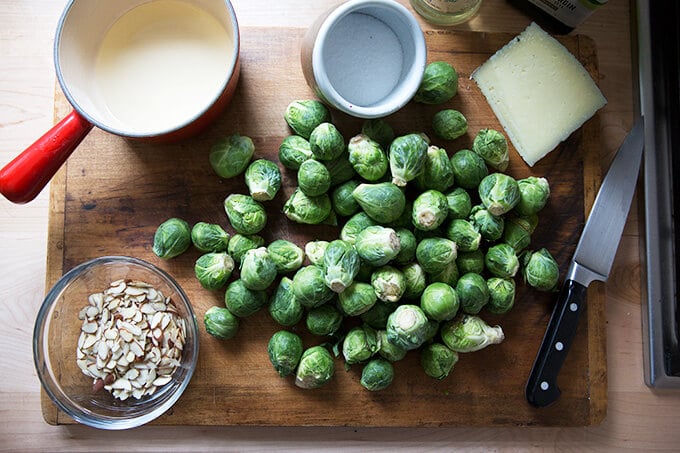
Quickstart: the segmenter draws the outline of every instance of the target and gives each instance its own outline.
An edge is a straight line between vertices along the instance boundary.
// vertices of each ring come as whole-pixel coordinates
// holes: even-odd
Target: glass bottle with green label
[[[550,32],[560,34],[566,34],[570,32],[588,18],[595,11],[606,4],[609,0],[509,0],[507,1],[534,18]]]
[[[453,25],[461,23],[468,20],[476,14],[483,0],[410,0],[411,4],[416,11],[427,20],[435,24],[444,25]]]

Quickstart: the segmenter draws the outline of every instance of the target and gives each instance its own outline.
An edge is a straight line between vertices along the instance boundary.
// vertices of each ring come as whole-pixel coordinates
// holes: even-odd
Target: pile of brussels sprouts
[[[203,318],[207,333],[226,340],[235,336],[240,320],[267,306],[270,316],[283,328],[275,333],[267,345],[270,361],[280,377],[294,375],[296,386],[312,389],[326,384],[335,373],[335,356],[342,356],[346,367],[362,365],[361,385],[372,392],[389,386],[394,376],[393,363],[404,358],[409,351],[418,350],[424,374],[440,380],[450,374],[461,353],[473,352],[504,340],[502,327],[488,325],[481,317],[483,310],[496,314],[507,313],[515,304],[516,278],[519,274],[528,285],[542,291],[554,291],[560,274],[557,263],[546,249],[528,250],[539,212],[548,200],[551,191],[545,178],[529,177],[518,181],[503,172],[509,163],[507,140],[500,132],[485,128],[476,135],[471,150],[459,150],[451,155],[419,132],[398,136],[384,119],[365,120],[359,133],[347,140],[330,120],[330,112],[316,99],[290,102],[283,116],[293,132],[281,142],[278,154],[281,165],[296,173],[297,186],[284,205],[282,214],[295,223],[338,225],[339,237],[330,241],[314,240],[298,245],[281,238],[267,245],[260,234],[268,220],[262,203],[274,198],[282,185],[278,164],[264,159],[252,161],[254,146],[249,138],[235,134],[214,146],[209,159],[217,174],[227,179],[243,173],[250,194],[230,194],[225,201],[225,211],[235,234],[231,236],[219,225],[198,223],[191,228],[182,219],[171,219],[159,226],[154,239],[154,252],[163,259],[179,255],[192,244],[205,253],[195,262],[196,277],[207,290],[225,289],[225,307],[211,307]],[[430,63],[415,101],[437,104],[452,98],[457,88],[457,73],[448,63]],[[453,140],[467,133],[467,121],[462,113],[446,108],[433,116],[432,128],[437,138]],[[301,336],[288,329],[302,323],[320,341],[305,350]],[[240,278],[228,282],[236,265]]]

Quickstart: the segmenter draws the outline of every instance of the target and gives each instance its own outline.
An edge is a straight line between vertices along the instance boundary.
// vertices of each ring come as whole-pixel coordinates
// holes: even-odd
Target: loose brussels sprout
[[[209,161],[213,169],[218,176],[226,179],[234,177],[244,172],[253,157],[255,148],[251,138],[237,134],[234,134],[224,139],[220,140],[212,146],[209,156]]]
[[[513,247],[504,243],[498,243],[488,249],[485,256],[485,264],[486,268],[493,276],[503,278],[513,278],[519,269],[519,260]]]
[[[217,338],[226,340],[234,337],[238,331],[239,321],[227,308],[214,306],[211,307],[205,312],[203,321],[207,333]]]
[[[383,358],[391,362],[396,362],[402,360],[406,355],[408,351],[407,350],[388,341],[387,336],[386,330],[379,330],[377,333],[380,348],[377,353]]]
[[[281,173],[277,165],[272,161],[265,159],[259,159],[252,162],[245,171],[245,182],[249,190],[250,196],[257,201],[269,201],[273,199],[281,188]]]
[[[455,288],[461,273],[457,264],[458,257],[456,260],[450,263],[442,270],[436,273],[432,273],[428,275],[428,281],[431,283],[439,282],[444,283],[454,288]],[[460,254],[457,256],[460,257]]]
[[[201,256],[196,260],[194,268],[196,277],[200,283],[205,289],[212,290],[217,290],[225,286],[232,273],[235,264],[233,259],[225,252],[211,252]]]
[[[298,387],[306,389],[311,389],[320,387],[330,381],[334,374],[335,370],[335,366],[333,358],[330,352],[322,346],[314,346],[304,351],[299,363],[296,373],[295,383]]]
[[[386,328],[386,334],[389,342],[406,350],[411,350],[416,349],[428,340],[432,333],[432,326],[426,315],[418,305],[405,304],[397,307],[393,313],[389,316]]]
[[[241,318],[251,316],[260,310],[264,306],[268,303],[266,291],[252,290],[247,288],[241,279],[237,279],[230,283],[227,287],[225,294],[225,304],[227,309],[236,316]]]
[[[427,277],[423,268],[417,262],[413,262],[400,267],[405,280],[405,288],[403,296],[404,299],[413,300],[419,299],[427,284]]]
[[[321,267],[314,265],[309,265],[301,268],[296,272],[293,278],[293,291],[296,298],[304,307],[309,308],[320,306],[332,299],[334,294],[325,284],[324,279],[324,272]]]
[[[482,205],[476,205],[471,211],[469,221],[473,226],[481,235],[483,239],[491,242],[499,240],[502,236],[505,222],[503,217],[497,216],[492,214]]]
[[[484,253],[480,248],[476,250],[467,252],[459,252],[456,260],[456,264],[461,274],[472,273],[481,274],[484,270],[484,262],[485,258]]]
[[[386,265],[380,267],[374,271],[371,277],[371,284],[378,298],[385,302],[393,303],[399,301],[402,297],[406,288],[406,282],[403,274],[398,268]]]
[[[296,271],[302,266],[305,258],[305,252],[295,244],[285,239],[278,239],[270,243],[267,247],[267,251],[271,259],[274,263],[278,273],[283,274]]]
[[[433,189],[442,192],[444,192],[454,185],[454,176],[449,157],[445,149],[432,145],[428,147],[426,160],[422,171],[419,176],[415,179],[417,187],[422,190]]]
[[[333,208],[338,215],[343,216],[350,216],[358,212],[361,208],[360,206],[354,198],[352,194],[354,190],[360,183],[355,180],[350,180],[339,185],[331,192],[331,199]]]
[[[323,103],[316,100],[297,100],[290,103],[287,107],[284,113],[284,118],[286,122],[295,133],[300,136],[309,139],[312,132],[317,126],[330,120],[330,113]]]
[[[482,129],[477,135],[473,142],[473,151],[482,157],[488,165],[500,171],[505,171],[509,164],[509,157],[507,140],[503,134],[493,129]]]
[[[490,213],[494,215],[500,216],[512,210],[518,203],[520,199],[519,187],[517,181],[510,176],[502,173],[492,173],[484,178],[480,183],[478,190],[481,201]]]
[[[258,233],[265,227],[267,220],[267,215],[263,206],[258,202],[254,200],[251,196],[239,194],[231,194],[225,199],[224,204],[225,211],[233,228],[239,233],[245,235],[250,235]]]
[[[422,239],[416,248],[416,257],[417,261],[426,273],[437,273],[442,271],[447,265],[455,260],[457,256],[457,252],[458,248],[455,242],[445,238],[437,237]]]
[[[381,266],[386,264],[396,257],[400,250],[400,245],[399,238],[394,229],[377,225],[373,226],[369,226],[362,230],[356,237],[355,247],[357,252],[362,260],[372,266],[376,267]]]
[[[277,275],[277,271],[276,266],[269,254],[266,247],[261,247],[256,249],[248,250],[242,258],[240,270],[240,277],[246,287],[252,290],[265,290],[273,283]]]
[[[462,274],[459,279],[455,289],[459,299],[461,309],[464,313],[474,315],[479,313],[484,306],[488,303],[490,296],[487,284],[485,280],[481,275],[474,273]]]
[[[426,231],[431,231],[441,226],[447,218],[449,213],[447,197],[442,193],[436,190],[428,190],[418,195],[413,203],[412,212],[412,223],[418,229]]]
[[[361,282],[354,282],[338,295],[338,304],[343,313],[348,316],[356,316],[364,314],[376,305],[377,297],[373,288],[370,284]]]
[[[226,252],[230,236],[220,225],[203,222],[197,222],[191,230],[191,241],[198,250],[205,253],[208,252]]]
[[[386,327],[387,319],[392,312],[396,308],[395,304],[387,303],[377,299],[371,308],[360,315],[362,321],[366,324],[375,329],[385,329]]]
[[[297,175],[298,187],[303,193],[310,197],[315,197],[327,193],[330,188],[331,183],[330,174],[324,164],[314,159],[308,159],[300,165]]]
[[[406,186],[408,182],[413,180],[423,172],[427,158],[428,142],[419,134],[412,133],[407,135],[401,136],[394,139],[389,148],[389,162],[393,183],[400,187]]]
[[[394,263],[399,264],[405,264],[414,260],[417,246],[417,240],[413,232],[405,228],[396,228],[395,231],[399,238],[400,246],[400,251],[394,259]]]
[[[448,225],[446,233],[447,238],[455,242],[458,247],[458,250],[465,252],[475,250],[479,248],[481,241],[481,235],[469,221],[462,219],[453,219]]]
[[[363,211],[355,214],[342,226],[340,233],[340,238],[345,241],[355,245],[357,235],[362,231],[368,227],[377,225],[378,224]]]
[[[392,383],[394,376],[394,370],[392,364],[386,360],[381,358],[377,358],[369,361],[362,370],[360,382],[364,388],[370,391],[378,391],[383,390],[388,387]]]
[[[329,243],[324,253],[323,264],[325,284],[333,291],[337,293],[342,293],[347,287],[351,285],[359,270],[360,264],[360,259],[359,255],[351,243],[338,239]]]
[[[486,307],[489,312],[496,314],[503,314],[508,312],[513,307],[515,298],[516,286],[514,279],[492,277],[487,280],[487,285],[489,290],[490,298]]]
[[[472,206],[471,197],[465,188],[459,187],[450,192],[446,195],[448,207],[448,219],[467,219],[471,212]]]
[[[464,149],[454,153],[450,160],[453,171],[456,184],[465,189],[476,189],[484,177],[488,176],[488,168],[483,158],[471,150]]]
[[[527,216],[535,214],[542,210],[546,204],[550,195],[550,189],[548,181],[544,178],[531,176],[517,181],[520,195],[520,199],[518,203],[515,207],[515,211],[522,216]]]
[[[343,340],[342,349],[343,356],[347,365],[365,362],[378,352],[380,346],[378,340],[376,330],[366,325],[352,327]]]
[[[378,142],[383,149],[387,149],[395,136],[393,129],[386,120],[379,118],[377,119],[369,119],[364,121],[362,125],[361,133]]]
[[[526,218],[522,217],[508,216],[505,220],[505,225],[503,235],[503,241],[513,247],[517,253],[518,253],[530,245],[531,241],[531,236],[533,231],[533,227],[530,221]]]
[[[428,104],[441,104],[451,99],[457,93],[458,85],[458,73],[449,63],[441,61],[437,61],[428,64],[425,69],[421,83],[413,99],[416,102]]]
[[[464,135],[467,131],[468,125],[465,116],[459,111],[452,109],[439,110],[432,118],[432,125],[435,135],[445,140],[454,140]]]
[[[302,163],[303,162],[314,157],[308,140],[298,135],[291,135],[284,138],[279,146],[278,157],[283,166],[292,170],[297,171]]]
[[[350,139],[348,144],[349,160],[357,174],[366,180],[371,182],[380,180],[386,174],[389,164],[387,156],[379,144],[364,134],[360,134]]]
[[[326,304],[312,309],[307,313],[306,322],[306,326],[310,333],[320,336],[327,336],[334,335],[341,327],[343,319],[343,315],[334,305]]]
[[[332,209],[330,198],[326,193],[319,196],[312,197],[305,195],[303,191],[297,188],[285,203],[282,210],[288,219],[298,223],[307,224],[319,224],[325,221],[331,213]]]
[[[547,249],[542,248],[534,252],[528,251],[522,254],[522,274],[526,283],[540,291],[554,291],[557,286],[559,278],[559,267],[556,261]]]
[[[353,196],[366,214],[378,223],[389,223],[398,219],[402,214],[406,205],[405,195],[394,183],[384,182],[385,183],[365,184],[360,184],[353,192]]]
[[[420,354],[420,362],[425,374],[433,378],[441,380],[447,377],[453,369],[459,358],[458,353],[453,351],[443,344],[439,343],[431,343],[423,348]]]
[[[504,334],[500,326],[496,326],[492,327],[485,323],[480,317],[472,315],[464,315],[442,324],[440,332],[442,340],[445,345],[452,350],[459,353],[474,352],[493,344],[500,344],[504,339]]]
[[[235,262],[240,264],[245,253],[249,250],[255,249],[264,246],[265,242],[264,238],[258,235],[249,235],[235,234],[229,239],[227,251],[229,255],[233,258]]]
[[[295,373],[297,367],[303,353],[303,344],[301,338],[297,335],[288,331],[282,330],[274,333],[269,341],[267,350],[270,361],[281,378]]]
[[[452,287],[447,284],[439,282],[435,282],[428,285],[423,292],[421,298],[420,305],[422,309],[429,318],[438,321],[447,321],[454,318],[458,312],[460,304],[456,291]]]
[[[292,289],[293,280],[285,276],[280,279],[279,284],[269,304],[269,312],[272,318],[279,324],[283,326],[290,327],[295,325],[301,320],[304,313],[304,308],[296,298]]]
[[[191,230],[187,222],[178,218],[170,218],[159,225],[154,235],[152,250],[159,257],[163,259],[171,259],[185,252],[191,246]]]
[[[316,127],[311,133],[309,140],[312,153],[316,159],[324,161],[331,161],[340,157],[345,150],[345,142],[343,137],[336,127],[332,123],[324,122]]]
[[[349,156],[347,152],[343,152],[341,156],[330,161],[325,161],[324,164],[328,170],[331,178],[331,188],[355,178],[357,175],[349,160]]]
[[[311,241],[305,244],[305,254],[309,259],[311,263],[319,266],[323,266],[323,258],[326,250],[329,244],[329,241],[319,240]]]

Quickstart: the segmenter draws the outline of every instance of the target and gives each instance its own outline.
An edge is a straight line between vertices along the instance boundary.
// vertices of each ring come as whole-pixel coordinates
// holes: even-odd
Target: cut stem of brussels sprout
[[[426,231],[430,231],[435,229],[442,225],[448,216],[449,212],[447,197],[442,193],[436,190],[427,190],[419,195],[413,202],[412,213],[412,221],[414,226],[418,229]]]
[[[247,168],[245,174],[245,182],[249,189],[249,192],[252,198],[257,201],[270,201],[275,197],[281,187],[281,174],[279,168],[274,162],[264,159],[258,159],[251,163]]]
[[[424,312],[419,306],[409,304],[405,304],[397,307],[393,313],[389,316],[386,328],[387,338],[389,342],[406,350],[412,350],[416,349],[429,339],[432,334],[430,322]]]
[[[379,268],[374,271],[371,277],[371,284],[378,298],[379,299],[385,302],[394,303],[399,301],[402,297],[406,289],[406,281],[402,272],[394,267],[385,265]]]

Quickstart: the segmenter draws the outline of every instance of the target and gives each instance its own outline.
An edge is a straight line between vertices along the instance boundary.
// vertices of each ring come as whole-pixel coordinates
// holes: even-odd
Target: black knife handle
[[[580,311],[586,300],[586,287],[573,280],[566,280],[561,289],[544,337],[530,374],[525,391],[527,402],[536,407],[544,407],[556,401],[561,393],[557,383],[557,378],[576,333]]]

